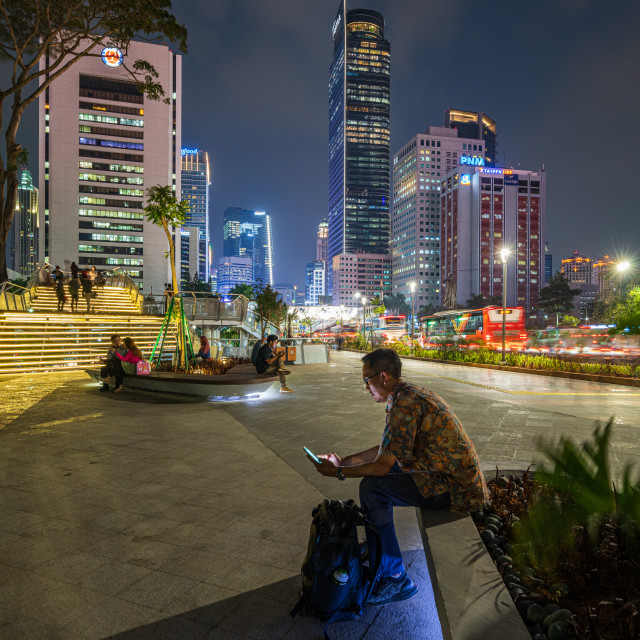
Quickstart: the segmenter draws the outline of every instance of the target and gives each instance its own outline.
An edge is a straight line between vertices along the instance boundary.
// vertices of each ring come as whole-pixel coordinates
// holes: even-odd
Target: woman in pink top
[[[126,337],[123,341],[125,346],[128,350],[123,356],[116,352],[115,354],[122,362],[122,367],[125,374],[135,374],[136,370],[136,364],[142,360],[143,358],[142,354],[132,338]],[[123,391],[123,380],[116,380],[116,387],[113,392],[119,392]]]

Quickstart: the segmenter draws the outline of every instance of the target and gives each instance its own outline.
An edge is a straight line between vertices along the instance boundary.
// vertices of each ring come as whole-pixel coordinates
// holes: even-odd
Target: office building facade
[[[361,305],[361,299],[354,294],[364,295],[368,299],[375,297],[382,297],[386,294],[391,293],[391,255],[353,253],[351,254],[341,254],[333,258],[332,269],[334,280],[334,285],[332,297],[334,305],[344,305],[350,307]]]
[[[379,12],[362,9],[346,10],[344,2],[340,6],[332,28],[333,54],[329,77],[329,177],[328,200],[328,260],[331,265],[334,256],[362,251],[371,254],[389,254],[390,177],[389,172],[390,144],[390,44],[384,37],[384,18]]]
[[[593,280],[593,263],[592,259],[584,256],[580,256],[579,250],[575,250],[571,257],[562,259],[561,269],[561,273],[572,288],[580,288],[580,285],[591,285]]]
[[[217,274],[217,291],[222,294],[226,294],[238,284],[254,284],[252,259],[248,257],[224,256],[218,261]]]
[[[167,239],[163,229],[145,219],[146,189],[157,184],[171,186],[178,197],[181,193],[179,155],[181,136],[181,57],[166,46],[133,41],[130,45],[127,55],[130,60],[143,59],[154,65],[169,102],[150,100],[141,93],[122,65],[123,53],[116,49],[105,49],[102,56],[83,58],[51,83],[39,99],[39,182],[41,191],[39,217],[41,258],[56,265],[73,260],[82,268],[105,270],[122,267],[145,292],[161,292],[170,275],[170,267],[166,258]],[[176,234],[176,245],[180,242],[180,234]],[[180,247],[176,246],[176,255],[180,256]],[[176,269],[181,269],[177,256]]]
[[[210,175],[209,157],[206,151],[196,149],[184,148],[181,151],[181,200],[185,200],[189,203],[190,209],[187,220],[184,226],[192,227],[198,229],[198,242],[190,244],[190,254],[196,252],[195,257],[190,257],[189,262],[193,263],[195,259],[196,270],[192,272],[191,276],[198,274],[199,279],[205,282],[209,281],[210,264],[209,260],[211,243],[209,225],[210,186],[211,182]]]
[[[497,159],[497,141],[496,122],[481,112],[477,112],[455,109],[448,109],[445,113],[445,127],[457,130],[459,138],[465,138],[483,142],[485,153],[485,165],[491,167],[496,165]]]
[[[507,306],[523,306],[530,319],[537,304],[544,271],[544,226],[546,187],[546,176],[544,172],[484,167],[472,170],[464,165],[449,172],[441,184],[441,280],[443,284],[442,300],[452,300],[461,308],[473,294],[503,297],[503,265],[499,251],[506,247],[511,252],[507,262]]]
[[[31,173],[26,169],[22,169],[20,173],[16,208],[6,244],[6,251],[7,267],[22,276],[29,277],[33,273],[38,262],[38,242],[39,238],[38,215],[38,190],[33,184]]]
[[[325,295],[325,288],[326,266],[324,261],[315,261],[306,264],[305,295],[306,305],[311,306],[315,306],[319,304],[319,297]]]
[[[411,285],[415,284],[414,300],[416,310],[431,305],[437,308],[440,304],[440,191],[443,177],[462,162],[469,166],[484,166],[484,149],[482,141],[460,138],[458,131],[442,127],[429,127],[425,132],[417,135],[410,140],[393,156],[393,206],[391,220],[391,241],[393,294],[403,297],[409,303],[411,299]]]
[[[545,241],[544,258],[544,285],[548,284],[553,276],[553,257],[547,241]]]
[[[225,256],[246,257],[252,260],[252,283],[260,282],[273,286],[273,251],[271,217],[269,213],[264,211],[254,211],[235,207],[231,207],[226,209],[223,215],[223,252]]]

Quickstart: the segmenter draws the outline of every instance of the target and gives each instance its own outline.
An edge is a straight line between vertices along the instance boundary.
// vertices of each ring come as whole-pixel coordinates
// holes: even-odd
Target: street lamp
[[[362,334],[365,341],[366,341],[365,317],[366,301],[365,295],[358,292],[356,292],[355,295],[356,299],[362,298],[363,309],[363,313]]]
[[[503,268],[502,287],[503,289],[502,304],[502,365],[506,364],[505,357],[506,333],[506,311],[507,289],[507,261],[511,251],[507,248],[503,247],[500,251],[500,255],[502,260]]]
[[[413,338],[415,319],[415,313],[414,294],[416,285],[413,281],[410,285],[411,295],[411,324],[410,337],[413,342]]]

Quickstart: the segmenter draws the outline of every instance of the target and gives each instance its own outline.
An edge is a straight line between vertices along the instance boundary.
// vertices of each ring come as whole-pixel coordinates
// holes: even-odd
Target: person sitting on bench
[[[267,337],[267,341],[258,352],[256,359],[256,369],[257,373],[277,374],[280,381],[280,393],[291,393],[294,391],[286,386],[286,376],[292,372],[284,368],[283,363],[284,349],[277,349],[278,336],[272,334]]]

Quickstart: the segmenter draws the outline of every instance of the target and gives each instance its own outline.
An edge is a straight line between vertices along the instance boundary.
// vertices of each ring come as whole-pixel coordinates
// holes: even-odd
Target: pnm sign
[[[483,157],[477,156],[462,155],[460,158],[460,165],[477,166],[481,166],[481,167],[485,166],[485,161]]]

